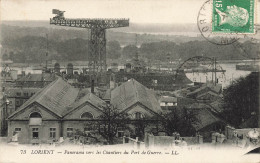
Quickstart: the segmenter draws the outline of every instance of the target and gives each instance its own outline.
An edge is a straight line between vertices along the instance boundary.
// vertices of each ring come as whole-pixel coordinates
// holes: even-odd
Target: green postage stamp
[[[213,0],[212,21],[212,32],[215,33],[239,33],[246,34],[255,33],[254,26],[255,16],[254,12],[255,8],[255,0]]]

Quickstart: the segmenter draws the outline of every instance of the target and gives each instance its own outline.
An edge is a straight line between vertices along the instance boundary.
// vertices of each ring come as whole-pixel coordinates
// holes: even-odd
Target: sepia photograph
[[[135,162],[159,163],[174,162],[260,162],[260,88],[260,0],[59,0],[0,0],[0,163],[51,162],[55,163],[92,162],[126,163]]]

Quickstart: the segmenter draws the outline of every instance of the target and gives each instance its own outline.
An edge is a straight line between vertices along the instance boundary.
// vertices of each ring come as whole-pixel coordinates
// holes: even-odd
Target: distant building
[[[16,86],[21,87],[34,87],[41,88],[49,84],[54,81],[54,80],[58,78],[57,77],[54,73],[44,73],[40,74],[28,74],[21,77],[16,80]]]
[[[16,110],[31,97],[41,89],[42,88],[30,88],[18,87],[14,87],[12,88],[7,88],[5,92],[6,96],[9,101],[8,109],[9,107],[10,113],[11,113]]]
[[[17,79],[18,77],[17,73],[19,72],[16,70],[10,70],[7,72],[3,72],[2,70],[1,75],[1,81],[7,82],[11,82]]]
[[[225,127],[227,124],[227,123],[215,114],[210,106],[202,103],[198,103],[196,102],[189,105],[186,105],[186,108],[189,113],[193,116],[194,116],[194,120],[191,125],[192,125],[193,135],[197,135],[195,134],[198,133],[203,136],[204,143],[205,142],[210,142],[211,140],[211,134],[215,132],[220,132],[224,133]]]
[[[217,100],[221,98],[222,96],[221,94],[222,90],[222,86],[218,84],[215,87],[215,85],[211,83],[207,83],[200,86],[198,87],[193,90],[190,87],[191,91],[192,92],[187,93],[186,96],[193,99],[199,100],[205,102],[212,102]]]
[[[1,101],[3,103],[1,107],[0,108],[0,112],[1,118],[3,121],[0,126],[5,125],[5,122],[9,115],[15,111],[16,110],[31,97],[37,92],[41,89],[39,88],[27,88],[11,87],[13,88],[7,87],[9,88],[5,88],[3,93],[4,95]],[[6,131],[1,131],[1,133],[4,133]],[[4,130],[3,128],[7,128],[5,127],[0,127]]]
[[[159,100],[160,106],[164,112],[174,111],[172,110],[176,109],[177,105],[177,97],[165,96],[161,96]]]
[[[120,84],[125,82],[129,80],[130,79],[134,79],[146,87],[149,88],[157,90],[162,90],[171,91],[176,90],[183,87],[187,86],[187,85],[192,83],[186,76],[184,72],[185,71],[179,71],[178,75],[177,75],[173,73],[151,72],[138,72],[140,73],[130,71],[128,72],[129,68],[130,70],[129,66],[126,66],[126,70],[121,70],[117,73],[115,73],[114,78],[115,83]]]

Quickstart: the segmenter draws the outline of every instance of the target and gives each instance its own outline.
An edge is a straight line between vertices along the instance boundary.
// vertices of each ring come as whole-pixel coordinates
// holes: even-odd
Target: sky
[[[130,22],[141,23],[165,23],[169,24],[180,23],[196,23],[198,13],[205,0],[1,0],[1,20],[48,20],[55,15],[52,14],[52,9],[59,9],[65,11],[65,17],[68,18],[130,18]],[[258,25],[260,21],[260,9],[258,12]]]

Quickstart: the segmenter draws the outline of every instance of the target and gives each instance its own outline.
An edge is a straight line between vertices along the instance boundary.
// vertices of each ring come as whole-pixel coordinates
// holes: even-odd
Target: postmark
[[[198,14],[197,21],[198,28],[201,34],[205,39],[211,43],[218,45],[231,45],[235,48],[237,53],[247,59],[252,59],[252,57],[246,49],[242,46],[241,42],[250,41],[251,43],[258,44],[259,42],[259,34],[257,31],[259,30],[259,26],[256,24],[253,25],[254,29],[254,33],[242,33],[244,29],[242,27],[240,32],[232,32],[228,33],[222,32],[213,32],[212,23],[213,25],[213,18],[212,20],[213,14],[212,12],[213,8],[213,0],[208,0],[204,3],[200,9]],[[258,54],[257,58],[259,58],[260,57]],[[237,41],[240,39],[242,41]],[[214,0],[214,1],[218,1],[216,0]]]
[[[250,34],[254,34],[255,32],[254,28],[255,16],[254,12],[255,10],[255,0],[212,0],[213,4],[212,13],[212,32],[215,33],[223,33]]]
[[[213,1],[211,0],[209,0],[205,2],[200,9],[198,14],[197,21],[198,28],[201,34],[205,39],[214,44],[221,45],[227,45],[231,44],[235,42],[239,39],[238,35],[235,33],[230,34],[220,33],[213,33],[212,30],[212,15]]]

